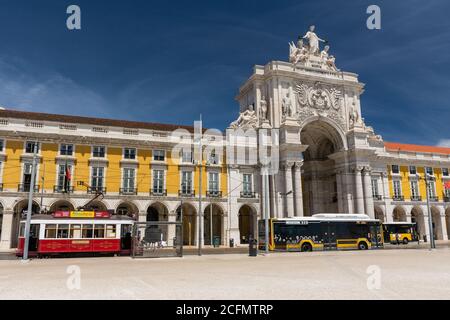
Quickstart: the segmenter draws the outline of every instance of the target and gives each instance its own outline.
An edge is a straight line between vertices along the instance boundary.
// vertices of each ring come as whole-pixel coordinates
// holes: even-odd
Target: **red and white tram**
[[[59,211],[49,215],[36,215],[32,216],[30,229],[29,256],[43,256],[80,253],[129,255],[131,251],[131,234],[134,221],[132,218],[125,216],[115,216],[106,211]],[[25,221],[21,221],[20,225],[19,240],[19,244],[16,253],[17,256],[23,256],[25,237],[24,239]]]

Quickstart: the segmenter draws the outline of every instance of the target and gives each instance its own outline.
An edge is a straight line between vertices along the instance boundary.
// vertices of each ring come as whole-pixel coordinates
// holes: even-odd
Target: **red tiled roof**
[[[402,151],[409,152],[428,153],[441,154],[450,155],[450,148],[433,146],[428,146],[409,144],[405,144],[390,142],[386,142],[384,143],[386,150],[391,151]]]
[[[172,131],[181,128],[193,132],[195,127],[191,126],[179,125],[156,123],[121,120],[77,116],[53,114],[33,112],[29,112],[5,109],[6,110],[0,110],[0,118],[12,118],[41,121],[49,121],[62,123],[83,124],[89,124],[97,126],[107,126],[140,129],[144,129],[162,131]]]

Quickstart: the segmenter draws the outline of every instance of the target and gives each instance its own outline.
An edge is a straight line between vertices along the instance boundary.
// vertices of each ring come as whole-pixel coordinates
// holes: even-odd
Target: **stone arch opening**
[[[393,221],[396,222],[406,222],[407,220],[406,213],[405,209],[401,206],[398,206],[394,208],[393,213]]]
[[[381,220],[379,221],[381,222],[385,222],[385,218],[383,209],[379,206],[377,204],[374,208],[375,214],[375,219]]]
[[[150,205],[147,209],[146,221],[149,222],[157,222],[168,221],[169,213],[167,207],[163,204],[159,202],[155,202]],[[168,239],[169,231],[173,231],[171,232],[174,233],[174,230],[169,230],[169,226],[165,225],[152,225],[148,227],[151,228],[158,228],[162,234],[163,238],[166,242]],[[174,235],[173,233],[172,238]]]
[[[197,224],[197,212],[195,208],[192,204],[188,203],[184,203],[177,208],[177,220],[179,220],[182,214],[183,232],[183,244],[189,246],[195,245],[197,242],[196,226]]]
[[[50,212],[61,211],[71,211],[75,210],[74,207],[74,206],[70,201],[64,200],[59,200],[55,202],[50,206]]]
[[[447,233],[447,237],[450,241],[450,207],[448,207],[447,209],[446,207],[445,215],[446,227]]]
[[[0,238],[1,240],[2,230],[3,220],[4,208],[2,204],[0,202]]]
[[[257,214],[255,209],[249,205],[245,204],[240,207],[239,212],[239,221],[240,243],[243,244],[248,244],[250,238],[256,236],[257,222]]]
[[[17,248],[18,242],[19,229],[20,225],[20,220],[25,217],[26,214],[28,209],[28,202],[27,198],[17,202],[14,207],[13,212],[13,217],[11,233],[11,248]],[[35,201],[33,201],[32,206],[32,215],[39,214],[41,210],[39,204]]]
[[[423,211],[420,206],[416,206],[412,208],[411,213],[411,221],[416,223],[417,225],[417,230],[421,239],[423,239],[423,237],[426,233],[424,216]]]
[[[103,202],[99,201],[95,201],[88,206],[89,210],[98,211],[108,211],[107,207],[106,206]]]
[[[443,240],[443,236],[440,210],[437,207],[433,206],[431,208],[432,222],[433,232],[435,240]]]
[[[204,229],[203,227],[204,233],[204,245],[211,245],[213,244],[212,240],[216,237],[220,237],[220,243],[222,246],[224,242],[223,235],[224,237],[223,227],[224,213],[222,209],[219,205],[215,204],[210,204],[205,207],[204,212]]]
[[[338,201],[343,201],[337,193],[338,189],[336,175],[335,171],[336,165],[335,161],[330,156],[345,149],[345,143],[343,138],[338,129],[326,121],[320,120],[315,120],[306,124],[302,129],[300,135],[301,144],[309,146],[303,154],[304,161],[302,169],[303,203],[305,216],[310,216],[316,213],[331,213],[339,212],[339,206]]]
[[[134,204],[130,202],[121,202],[117,207],[115,213],[118,215],[128,216],[134,218],[136,220],[139,214],[139,210],[138,207]]]

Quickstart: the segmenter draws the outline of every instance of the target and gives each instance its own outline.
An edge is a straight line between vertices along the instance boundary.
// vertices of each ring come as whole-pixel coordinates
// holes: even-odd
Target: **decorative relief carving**
[[[345,121],[341,111],[343,103],[343,99],[341,91],[333,87],[328,87],[320,82],[316,82],[312,87],[304,83],[298,83],[295,87],[298,109],[296,115],[297,120],[302,123],[310,117],[315,116],[325,117],[331,119],[335,122],[345,131]]]

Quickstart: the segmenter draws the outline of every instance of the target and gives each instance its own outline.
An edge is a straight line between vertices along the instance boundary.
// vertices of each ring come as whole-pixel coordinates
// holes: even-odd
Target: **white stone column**
[[[447,240],[449,239],[448,236],[447,223],[445,214],[441,215],[441,222],[442,230],[443,240]]]
[[[300,217],[300,216],[304,216],[303,207],[303,196],[301,174],[301,168],[303,164],[303,162],[296,162],[294,166],[295,178],[294,185],[295,191],[294,189],[295,203],[295,216]]]
[[[354,168],[355,176],[355,184],[354,182],[355,190],[355,197],[356,211],[355,213],[363,214],[365,213],[364,202],[364,196],[362,180],[362,176],[361,171],[362,171],[362,167],[356,167]]]
[[[174,225],[168,225],[167,228],[168,228],[167,233],[167,239],[165,239],[167,242],[168,246],[173,246],[174,242],[173,240],[176,236],[176,226]],[[176,222],[177,215],[175,211],[168,215],[168,222]]]
[[[345,211],[344,206],[343,189],[342,185],[343,181],[342,176],[342,170],[338,169],[337,171],[336,169],[336,179],[337,191],[336,189],[337,194],[338,208],[339,213],[344,213]]]
[[[371,171],[370,167],[365,167],[363,171],[364,194],[364,198],[365,210],[366,214],[370,216],[371,218],[375,218],[374,207],[372,186],[371,177]]]
[[[354,187],[353,174],[349,167],[344,170],[344,175],[343,179],[344,183],[344,190],[345,190],[344,194],[344,198],[346,209],[348,213],[353,213],[355,212],[354,205],[354,192],[353,194]]]
[[[294,215],[294,194],[292,179],[292,168],[293,164],[289,162],[286,162],[284,166],[285,178],[285,193],[286,213],[287,217],[293,217]],[[290,191],[290,194],[286,194],[289,193]]]
[[[12,228],[13,220],[13,211],[6,211],[6,209],[3,213],[3,217],[1,234],[0,243],[0,249],[5,250],[9,250],[11,245]]]

